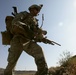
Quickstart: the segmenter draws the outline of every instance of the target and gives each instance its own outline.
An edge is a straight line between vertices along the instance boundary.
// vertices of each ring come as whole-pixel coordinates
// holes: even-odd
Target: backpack
[[[6,26],[6,30],[2,32],[1,31],[2,37],[2,44],[5,45],[10,45],[10,42],[13,37],[13,33],[12,35],[11,30],[12,24],[11,26],[12,20],[15,18],[12,16],[6,16],[5,20]]]
[[[5,18],[6,30],[1,32],[2,36],[2,44],[5,45],[10,45],[10,42],[13,37],[13,34],[11,32],[12,24],[12,20],[13,20],[15,15],[17,14],[17,8],[16,7],[12,7],[14,8],[14,13],[11,14],[14,15],[14,16],[6,16]]]

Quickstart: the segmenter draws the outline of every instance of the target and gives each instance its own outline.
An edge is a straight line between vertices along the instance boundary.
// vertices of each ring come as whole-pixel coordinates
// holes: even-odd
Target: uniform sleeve
[[[18,22],[21,22],[26,16],[27,15],[23,13],[25,12],[20,12],[22,13],[18,13],[15,17],[12,22],[12,25],[19,25],[20,23]]]
[[[21,34],[25,35],[25,29],[22,27],[24,26],[19,23],[26,17],[26,13],[25,15],[24,12],[20,12],[22,13],[18,13],[15,17],[12,22],[12,26],[11,33],[16,34]]]

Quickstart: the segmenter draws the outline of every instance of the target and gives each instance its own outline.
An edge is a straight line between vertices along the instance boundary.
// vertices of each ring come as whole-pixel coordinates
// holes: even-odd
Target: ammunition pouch
[[[2,44],[5,45],[10,45],[10,42],[13,37],[13,35],[8,31],[3,31],[2,33],[1,31],[2,37]]]

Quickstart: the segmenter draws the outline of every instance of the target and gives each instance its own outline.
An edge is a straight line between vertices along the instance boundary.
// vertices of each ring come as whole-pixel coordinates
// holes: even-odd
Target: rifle
[[[39,35],[38,34],[36,35],[34,32],[34,31],[31,30],[30,28],[29,30],[31,30],[32,33],[35,34],[34,36],[34,38],[33,38],[35,42],[42,42],[46,44],[56,45],[55,44],[59,46],[61,46],[60,44],[54,41],[52,41],[48,39],[46,37],[44,37],[44,35],[47,35],[42,33],[42,31],[40,31],[41,33]],[[26,27],[29,28],[29,27]],[[41,29],[40,30],[41,30]],[[42,38],[42,39],[41,39]]]
[[[55,44],[59,46],[62,46],[60,44],[54,41],[52,41],[46,38],[44,38],[40,41],[47,44],[55,45],[53,44]]]

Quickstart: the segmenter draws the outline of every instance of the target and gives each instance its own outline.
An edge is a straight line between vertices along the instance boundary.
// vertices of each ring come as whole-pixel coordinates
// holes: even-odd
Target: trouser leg
[[[16,63],[8,63],[8,64],[5,70],[4,71],[4,75],[12,75],[12,69],[14,68],[15,64]]]
[[[47,63],[46,63],[43,52],[42,53],[42,48],[37,44],[33,42],[31,43],[30,44],[26,50],[24,46],[24,50],[30,55],[34,57],[36,65],[37,65],[37,71],[36,75],[46,75],[48,71]]]
[[[10,49],[8,50],[9,52],[8,59],[8,63],[6,69],[4,71],[4,75],[12,75],[12,71],[15,66],[17,61],[19,57],[22,52],[22,48],[20,43],[16,40],[15,40],[13,41],[12,41]]]
[[[37,75],[47,75],[48,71],[48,68],[46,63],[44,57],[40,57],[39,59],[35,59],[36,64],[37,66],[37,70],[38,70],[36,74]]]

